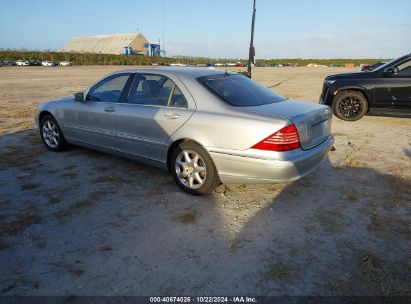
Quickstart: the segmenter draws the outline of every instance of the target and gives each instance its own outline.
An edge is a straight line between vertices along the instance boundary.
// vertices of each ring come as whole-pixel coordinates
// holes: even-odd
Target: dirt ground
[[[43,100],[71,94],[84,89],[98,78],[123,67],[77,66],[68,68],[0,67],[0,294],[5,295],[295,295],[411,295],[411,119],[368,116],[355,123],[343,122],[334,117],[332,130],[335,137],[335,150],[315,172],[296,182],[272,185],[221,185],[211,196],[193,197],[181,192],[166,172],[128,160],[76,147],[64,153],[51,153],[42,146],[33,119],[36,104]],[[344,68],[254,68],[254,78],[287,97],[317,102],[324,77],[329,74],[350,71]]]

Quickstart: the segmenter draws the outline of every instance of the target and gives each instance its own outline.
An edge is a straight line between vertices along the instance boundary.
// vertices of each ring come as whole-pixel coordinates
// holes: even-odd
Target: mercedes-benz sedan
[[[288,100],[242,75],[209,69],[173,68],[144,68],[119,71],[103,78],[84,92],[77,93],[73,96],[46,102],[39,105],[36,117],[43,143],[50,151],[62,151],[69,144],[79,145],[123,156],[160,167],[169,171],[179,187],[190,194],[199,195],[213,191],[220,183],[273,183],[296,180],[316,168],[326,157],[333,144],[333,137],[330,132],[332,114],[328,106]]]

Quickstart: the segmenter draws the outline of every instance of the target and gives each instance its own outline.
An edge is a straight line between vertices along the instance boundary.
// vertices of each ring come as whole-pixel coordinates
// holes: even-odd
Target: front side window
[[[402,77],[411,78],[411,59],[401,64],[396,67],[396,72],[395,76],[398,77]]]
[[[87,101],[106,102],[111,102],[115,103],[119,102],[121,94],[131,74],[120,74],[118,75],[113,75],[106,78],[101,81],[91,88],[87,95]]]
[[[128,99],[128,103],[135,104],[178,107],[187,107],[187,102],[184,96],[172,80],[167,77],[161,75],[145,74],[137,74],[131,88],[130,95]]]
[[[286,99],[276,94],[269,89],[244,76],[235,74],[222,74],[220,75],[214,75],[201,77],[199,80],[203,85],[223,100],[231,105],[241,107],[265,105],[285,100]]]

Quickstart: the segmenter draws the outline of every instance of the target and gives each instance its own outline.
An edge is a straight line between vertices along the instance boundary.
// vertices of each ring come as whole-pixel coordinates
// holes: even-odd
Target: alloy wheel
[[[58,146],[60,139],[60,134],[57,125],[53,122],[54,121],[48,120],[43,123],[42,130],[42,134],[45,142],[48,146],[52,148],[56,148]]]
[[[196,152],[191,150],[184,150],[178,154],[175,163],[175,171],[180,182],[185,186],[191,189],[197,189],[201,187],[205,182],[207,173],[207,169],[204,161],[200,155]]]
[[[343,99],[342,99],[338,105],[338,110],[341,115],[342,116],[348,118],[354,118],[360,115],[363,109],[363,102],[358,98],[354,96],[348,96]]]

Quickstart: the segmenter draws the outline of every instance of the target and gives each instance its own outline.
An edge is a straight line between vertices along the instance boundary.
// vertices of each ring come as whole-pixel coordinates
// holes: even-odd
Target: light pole
[[[247,75],[250,79],[252,74],[251,72],[251,68],[252,62],[254,65],[255,59],[255,49],[253,44],[254,36],[255,14],[256,16],[256,0],[254,0],[253,3],[253,13],[252,18],[251,35],[249,52],[248,67]]]

